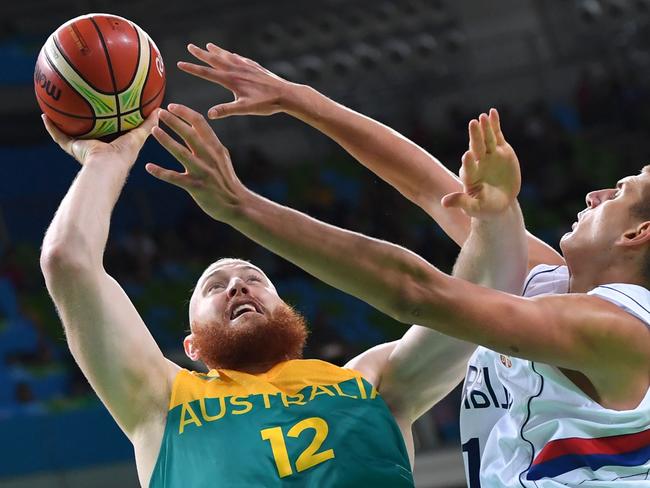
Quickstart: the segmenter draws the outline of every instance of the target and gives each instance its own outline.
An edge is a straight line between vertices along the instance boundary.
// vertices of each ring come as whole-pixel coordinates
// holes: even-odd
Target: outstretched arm
[[[163,130],[154,127],[153,135],[185,166],[185,173],[180,173],[149,164],[146,169],[156,177],[187,190],[204,211],[217,220],[227,223],[257,242],[333,286],[358,297],[401,322],[417,323],[454,338],[485,346],[494,350],[583,372],[599,387],[623,373],[638,382],[640,374],[647,374],[647,368],[639,373],[638,363],[649,364],[650,339],[645,325],[604,300],[578,294],[534,299],[526,299],[483,287],[446,275],[417,255],[399,246],[324,224],[304,214],[272,202],[247,190],[236,177],[227,151],[221,144],[203,117],[187,107],[172,105],[169,112],[162,111],[161,120],[181,136],[190,149],[177,142]],[[605,356],[611,360],[606,364],[601,358]]]
[[[397,132],[378,122],[331,100],[311,87],[288,82],[268,71],[255,62],[208,43],[206,51],[190,44],[187,50],[205,65],[183,62],[178,63],[179,68],[189,73],[221,85],[233,92],[235,101],[213,107],[208,113],[211,118],[250,114],[267,115],[279,112],[285,112],[312,126],[334,140],[356,159],[429,214],[456,243],[462,246],[469,234],[470,218],[459,209],[442,207],[441,200],[446,194],[464,191],[460,180],[433,156]],[[563,264],[563,258],[545,243],[529,234],[530,268],[538,264]]]
[[[69,348],[84,374],[127,436],[133,440],[138,428],[146,423],[159,418],[162,411],[166,410],[172,367],[164,357],[130,300],[116,281],[107,274],[103,267],[103,254],[109,231],[110,216],[131,167],[156,120],[156,116],[151,116],[144,124],[109,144],[93,141],[72,140],[63,134],[48,120],[44,118],[47,129],[60,146],[82,163],[82,168],[61,204],[45,236],[41,256],[41,266],[47,286],[63,323]]]

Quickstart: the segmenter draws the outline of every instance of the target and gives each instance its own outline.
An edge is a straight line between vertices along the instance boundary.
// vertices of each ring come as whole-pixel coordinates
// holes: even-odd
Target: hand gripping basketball
[[[139,152],[150,134],[153,127],[157,125],[159,111],[156,110],[146,118],[143,124],[108,143],[95,139],[76,139],[68,136],[59,130],[57,126],[43,113],[42,118],[46,129],[54,141],[67,153],[76,159],[79,163],[83,165],[93,158],[99,158],[116,162],[123,162],[130,167],[136,160]]]

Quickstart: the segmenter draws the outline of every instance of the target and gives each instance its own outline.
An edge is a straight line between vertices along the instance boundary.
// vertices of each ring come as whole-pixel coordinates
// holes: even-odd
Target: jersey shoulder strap
[[[642,286],[632,284],[620,283],[614,283],[599,286],[588,292],[588,295],[598,296],[599,297],[613,303],[640,320],[650,327],[650,291]]]

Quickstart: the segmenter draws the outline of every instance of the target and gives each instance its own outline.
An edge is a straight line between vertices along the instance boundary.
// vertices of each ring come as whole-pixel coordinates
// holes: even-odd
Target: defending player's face
[[[588,193],[586,197],[587,208],[580,212],[577,220],[572,226],[572,231],[564,235],[560,243],[563,252],[574,250],[602,252],[611,249],[621,236],[641,223],[639,217],[632,212],[632,207],[636,205],[648,194],[647,189],[650,185],[650,166],[646,166],[639,175],[629,176],[619,181],[615,188],[599,190]]]
[[[191,358],[203,360],[210,368],[245,369],[253,365],[263,365],[301,357],[306,337],[306,329],[303,318],[284,302],[278,295],[273,285],[262,271],[248,262],[236,260],[223,260],[211,265],[198,281],[190,303],[190,319],[193,333],[186,339],[186,350]]]

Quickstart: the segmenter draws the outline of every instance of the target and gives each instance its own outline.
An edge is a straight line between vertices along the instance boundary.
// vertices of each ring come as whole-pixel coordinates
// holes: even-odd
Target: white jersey
[[[547,488],[554,487],[607,488],[620,486],[627,488],[650,488],[650,389],[639,406],[633,410],[619,411],[604,408],[589,398],[555,367],[546,364],[510,357],[479,347],[469,361],[461,408],[461,438],[467,478],[469,488]],[[612,284],[597,287],[589,293],[614,303],[650,326],[650,291],[639,286],[627,284]],[[541,265],[533,269],[527,279],[523,295],[528,297],[568,293],[569,275],[566,267]]]

